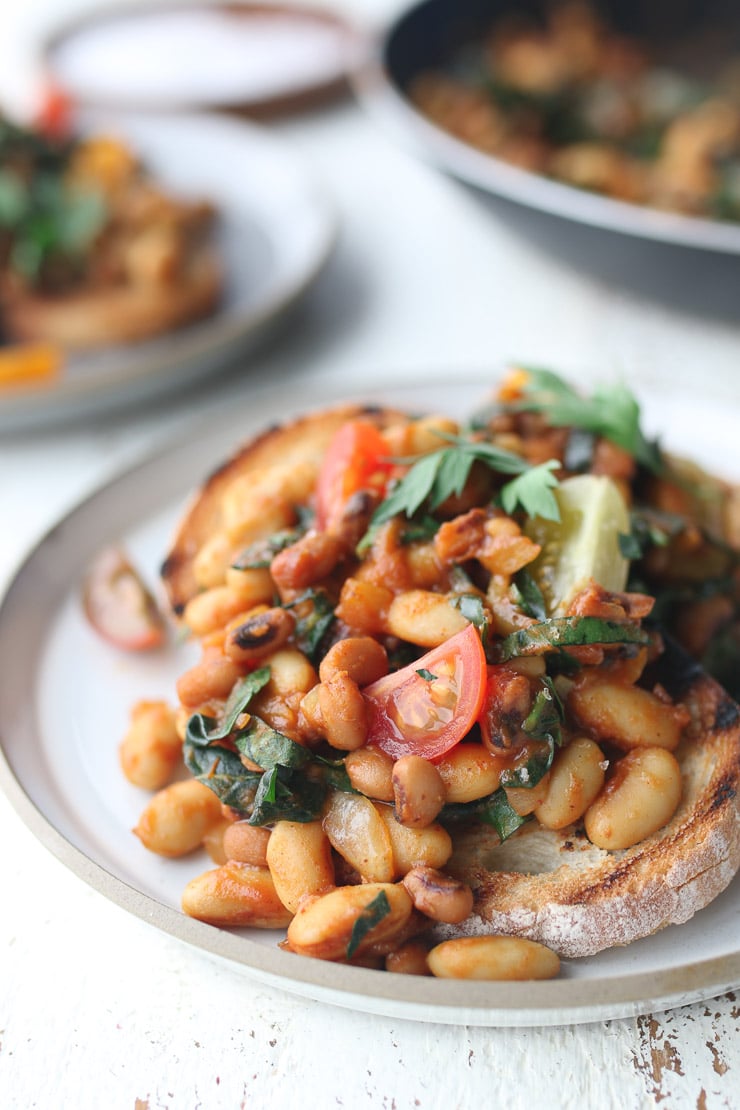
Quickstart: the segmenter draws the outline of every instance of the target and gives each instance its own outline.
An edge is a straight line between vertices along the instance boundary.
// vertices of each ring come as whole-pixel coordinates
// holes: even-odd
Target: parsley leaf
[[[646,439],[640,427],[640,407],[633,394],[621,383],[614,385],[597,385],[590,397],[583,396],[553,371],[529,366],[523,368],[530,379],[524,388],[525,398],[514,406],[517,410],[542,412],[551,425],[579,428],[605,438],[624,449],[646,468],[656,473],[662,470],[662,456],[656,443]]]
[[[376,528],[402,513],[411,520],[425,503],[431,513],[451,496],[460,494],[464,488],[474,461],[484,462],[495,473],[516,476],[501,487],[500,496],[504,507],[510,504],[513,511],[518,505],[531,515],[546,515],[547,519],[559,520],[558,505],[551,491],[558,481],[552,472],[560,466],[554,459],[533,468],[522,457],[492,444],[440,433],[440,437],[451,445],[419,458],[393,487],[388,495],[375,511],[370,523],[370,529],[358,546],[359,554],[368,547]]]
[[[420,677],[429,682],[437,681],[438,676],[433,673],[425,668],[420,668],[415,671]]]
[[[559,484],[553,472],[561,466],[557,460],[552,459],[544,463],[527,470],[503,486],[500,492],[500,501],[507,514],[512,515],[519,506],[531,517],[539,517],[553,521],[560,521],[560,513],[558,503],[551,490]]]

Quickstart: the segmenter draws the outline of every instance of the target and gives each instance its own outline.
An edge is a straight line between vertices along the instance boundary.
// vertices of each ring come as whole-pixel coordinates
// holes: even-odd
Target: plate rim
[[[192,919],[125,881],[71,842],[34,801],[11,766],[0,727],[0,788],[29,831],[71,872],[116,905],[163,932],[242,973],[293,994],[363,1012],[427,1022],[498,1027],[528,1027],[586,1023],[653,1013],[711,998],[740,986],[740,943],[735,951],[655,972],[646,970],[592,979],[569,979],[511,984],[426,979],[334,964],[298,956]],[[0,634],[11,615],[17,599],[61,525],[74,525],[76,517],[91,512],[121,484],[136,481],[165,463],[189,438],[179,432],[132,464],[121,468],[81,498],[54,521],[20,561],[0,600]],[[348,386],[341,393],[348,401],[399,390],[398,375],[374,378],[372,386]],[[264,408],[285,400],[291,383],[254,390],[258,422],[265,420]],[[223,430],[223,417],[234,409],[224,403],[202,423],[195,416],[191,423],[205,439]],[[313,384],[312,404],[341,403],[331,382]],[[477,389],[492,381],[491,373],[454,382]],[[170,495],[151,494],[155,512],[171,507]],[[66,583],[53,584],[57,608],[69,593]],[[450,385],[449,373],[425,378],[433,385]],[[306,411],[305,402],[287,413]],[[409,381],[399,388],[410,392],[414,383]],[[229,451],[229,435],[223,441],[224,450]],[[228,427],[229,434],[237,431],[235,422]],[[598,993],[597,1002],[586,996]]]
[[[0,392],[0,432],[24,430],[28,427],[80,418],[91,409],[109,411],[137,402],[136,387],[144,383],[145,397],[166,391],[174,381],[190,385],[210,372],[210,362],[260,338],[263,332],[293,308],[326,269],[338,241],[340,228],[339,209],[325,185],[287,141],[255,121],[201,112],[178,113],[152,112],[144,116],[134,111],[103,108],[82,113],[83,120],[98,117],[121,123],[123,132],[133,125],[207,128],[260,147],[266,156],[293,170],[291,179],[313,223],[316,241],[311,252],[289,273],[280,273],[280,280],[256,306],[229,313],[222,309],[193,325],[171,333],[179,338],[188,332],[187,363],[191,371],[183,377],[178,376],[178,357],[167,351],[166,332],[140,344],[120,345],[124,354],[119,365],[97,368],[94,374],[61,378],[50,386],[13,387]],[[284,262],[284,241],[271,226],[266,233],[271,245],[278,244]],[[94,359],[96,351],[85,352],[88,360]]]
[[[203,111],[220,111],[245,115],[252,119],[270,119],[314,106],[339,97],[350,88],[348,77],[361,34],[359,27],[331,7],[311,0],[307,3],[294,3],[290,0],[277,0],[269,6],[256,0],[240,0],[239,7],[247,13],[273,12],[335,28],[346,42],[342,61],[319,80],[303,81],[291,89],[256,97],[230,97],[220,96],[183,98],[166,96],[120,98],[113,95],[74,95],[78,104],[125,111],[168,112],[176,114]],[[103,9],[92,9],[56,19],[41,39],[38,49],[41,64],[57,83],[64,86],[54,68],[54,55],[65,40],[83,30],[117,20],[155,12],[229,10],[234,8],[225,0],[156,0],[140,8],[120,0],[114,0]]]
[[[439,0],[420,0],[402,9],[385,27],[376,33],[364,61],[352,72],[351,79],[358,97],[372,115],[422,160],[461,182],[521,206],[612,233],[682,247],[730,255],[740,255],[740,224],[674,213],[593,193],[515,166],[480,150],[447,132],[416,109],[397,83],[388,66],[387,57],[392,38],[405,19]]]

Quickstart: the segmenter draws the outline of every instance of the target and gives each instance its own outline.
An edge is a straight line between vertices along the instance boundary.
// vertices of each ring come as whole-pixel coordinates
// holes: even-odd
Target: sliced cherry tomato
[[[363,690],[369,709],[368,743],[377,746],[395,759],[408,754],[416,754],[434,762],[465,737],[479,715],[486,686],[486,662],[481,640],[474,626],[469,626],[407,667],[380,679]]]
[[[42,91],[39,105],[33,125],[43,134],[52,139],[62,139],[68,136],[71,130],[72,104],[70,97],[59,87],[50,82]]]
[[[359,419],[350,421],[341,426],[328,447],[318,479],[316,495],[317,525],[319,529],[325,530],[338,522],[350,497],[360,490],[373,489],[383,492],[394,465],[389,459],[389,448],[382,434],[376,426],[369,421]]]
[[[93,628],[105,639],[117,647],[130,651],[143,651],[161,646],[165,639],[165,624],[154,600],[124,552],[117,548],[107,548],[100,553],[91,566],[84,584],[83,603],[86,616]]]

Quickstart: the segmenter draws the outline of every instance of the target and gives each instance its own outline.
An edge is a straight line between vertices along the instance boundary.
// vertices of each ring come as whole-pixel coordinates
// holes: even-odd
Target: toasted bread
[[[502,932],[539,941],[566,957],[579,957],[631,942],[673,924],[685,922],[727,887],[740,867],[740,709],[714,680],[687,662],[675,648],[670,648],[661,663],[661,678],[692,712],[692,722],[676,754],[681,766],[683,794],[679,808],[666,826],[628,850],[607,852],[592,845],[578,825],[554,832],[532,821],[501,845],[493,829],[479,825],[456,838],[456,853],[446,868],[473,885],[475,896],[474,913],[460,926],[437,926],[440,937]]]
[[[120,343],[136,342],[174,329],[207,316],[215,309],[222,291],[222,268],[211,248],[203,244],[194,253],[185,272],[174,283],[130,284],[75,287],[71,292],[54,295],[45,295],[28,291],[9,293],[3,297],[3,327],[9,338],[18,341],[45,341],[65,349],[84,349]]]
[[[226,493],[242,476],[275,466],[288,467],[309,466],[317,476],[321,461],[331,439],[340,426],[348,420],[362,418],[383,427],[406,416],[394,410],[360,405],[345,405],[337,408],[309,414],[297,420],[272,428],[246,444],[212,474],[195,495],[178,529],[161,571],[167,596],[174,613],[180,615],[187,603],[200,589],[194,571],[194,559],[205,543],[220,532],[223,526],[223,500]]]
[[[492,827],[481,823],[454,829],[455,851],[445,870],[474,888],[474,912],[461,924],[434,924],[433,934],[437,939],[491,933],[516,935],[539,941],[566,957],[587,956],[609,947],[624,945],[675,923],[684,922],[725,890],[740,866],[740,709],[724,690],[671,642],[644,677],[649,688],[658,685],[687,707],[692,718],[676,753],[682,772],[682,799],[667,825],[629,849],[606,851],[589,842],[580,823],[554,832],[531,820],[502,844]],[[348,405],[308,415],[268,431],[244,446],[213,474],[196,495],[184,517],[161,572],[173,611],[178,615],[203,586],[196,572],[196,557],[215,536],[227,536],[225,502],[236,485],[251,477],[245,488],[252,497],[264,471],[307,468],[306,501],[310,504],[321,461],[334,434],[345,421],[365,417],[381,428],[409,417],[393,410]]]

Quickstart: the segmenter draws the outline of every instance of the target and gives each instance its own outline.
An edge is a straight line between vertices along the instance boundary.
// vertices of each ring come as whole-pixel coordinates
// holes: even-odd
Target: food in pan
[[[7,343],[47,343],[64,351],[140,340],[168,331],[211,313],[217,305],[222,287],[221,264],[211,238],[216,214],[209,202],[174,197],[153,178],[127,143],[107,134],[80,138],[23,127],[0,117],[0,328]]]
[[[641,431],[638,405],[624,386],[602,387],[585,397],[551,372],[531,369],[510,372],[490,402],[463,424],[447,416],[350,405],[313,413],[262,434],[215,471],[191,502],[162,569],[171,610],[200,645],[201,657],[177,681],[178,708],[157,701],[138,704],[120,754],[130,780],[155,791],[134,829],[146,848],[174,858],[206,845],[217,866],[190,880],[182,899],[186,913],[217,926],[286,929],[285,947],[295,953],[401,971],[450,977],[529,978],[557,975],[560,956],[584,956],[686,920],[727,886],[740,864],[740,711],[728,693],[696,663],[724,643],[723,663],[737,684],[740,636],[740,503],[736,488],[666,454]],[[172,783],[183,750],[189,777]]]
[[[649,53],[646,43],[615,31],[597,8],[577,1],[552,5],[540,21],[522,12],[501,17],[480,40],[456,51],[443,68],[421,72],[407,89],[417,107],[443,129],[485,152],[521,168],[616,199],[690,215],[737,221],[740,217],[740,100],[736,59],[713,69],[708,80],[680,71]]]

